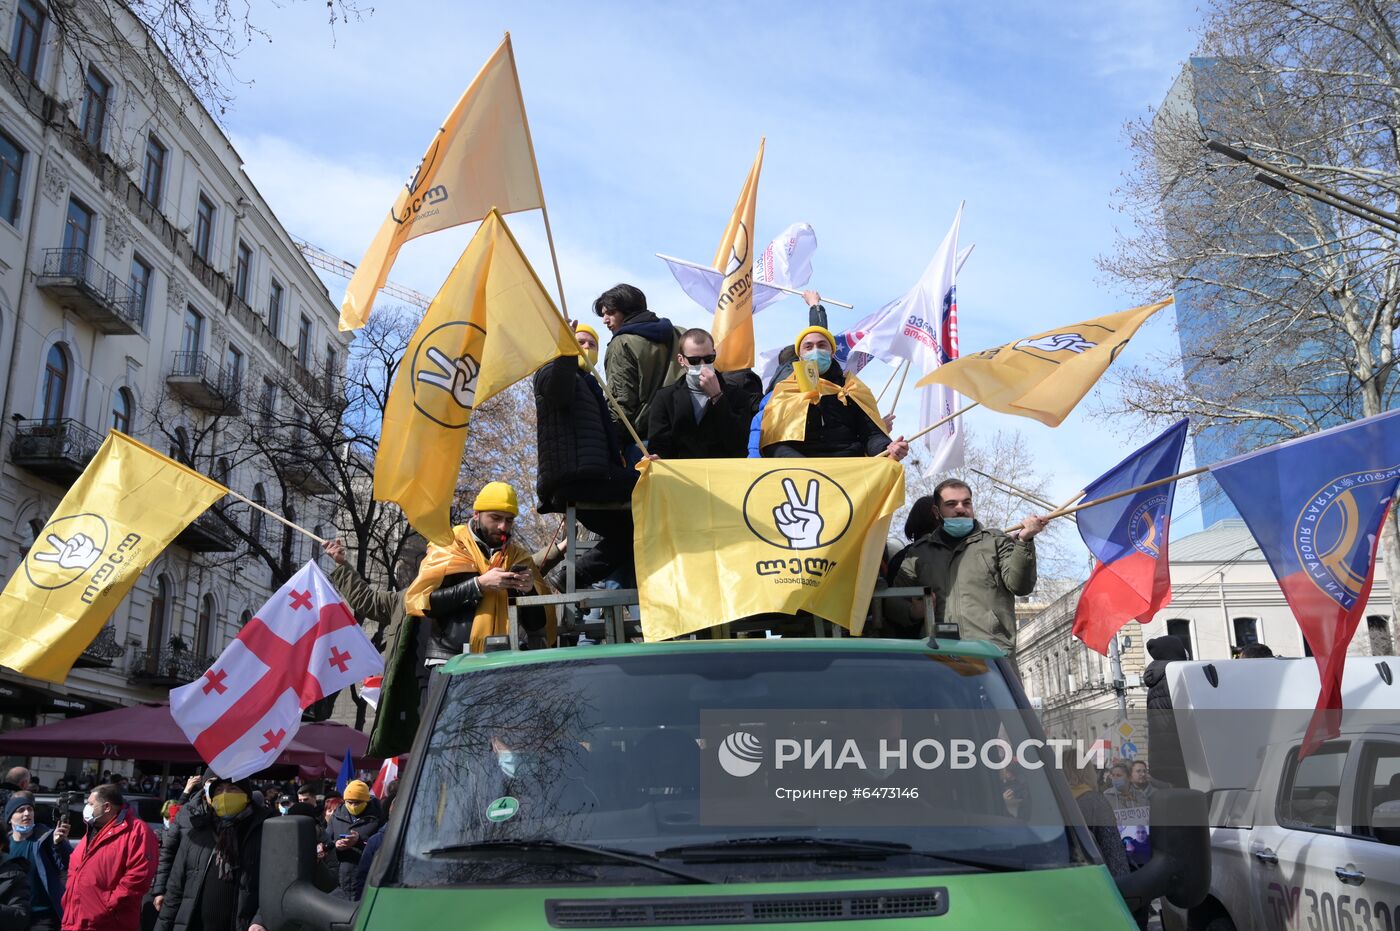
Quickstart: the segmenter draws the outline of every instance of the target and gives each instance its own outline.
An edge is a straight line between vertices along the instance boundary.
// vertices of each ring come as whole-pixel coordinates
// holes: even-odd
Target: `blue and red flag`
[[[1375,560],[1383,524],[1400,480],[1400,411],[1392,411],[1212,465],[1210,469],[1246,522],[1269,563],[1318,663],[1321,688],[1316,710],[1308,727],[1300,757],[1314,751],[1321,741],[1337,735],[1340,722],[1342,678],[1347,647],[1365,610],[1374,577]]]
[[[1146,624],[1171,598],[1168,535],[1175,481],[1077,511],[1080,536],[1098,561],[1079,598],[1072,633],[1093,650],[1106,654],[1114,635],[1132,619]],[[1186,437],[1187,421],[1182,419],[1089,485],[1084,492],[1085,500],[1093,500],[1165,479],[1178,474]]]

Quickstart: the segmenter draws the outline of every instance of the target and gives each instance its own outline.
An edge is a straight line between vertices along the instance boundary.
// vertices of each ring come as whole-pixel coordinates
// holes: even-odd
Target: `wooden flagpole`
[[[896,407],[908,374],[912,364],[906,364],[902,373],[899,384],[896,389],[896,393],[892,402],[889,413],[893,414]]]
[[[1071,506],[1062,506],[1046,516],[1047,521],[1072,514],[1081,510],[1164,485],[1201,474],[1210,470],[1210,466],[1199,467],[1096,499]]]
[[[906,359],[902,364],[895,367],[881,391],[877,397],[877,407],[893,382],[896,376],[900,374],[901,367],[907,368],[909,363]]]
[[[228,489],[226,493],[290,528],[306,536],[319,544],[325,545],[328,541],[264,506],[253,501],[232,489]]]

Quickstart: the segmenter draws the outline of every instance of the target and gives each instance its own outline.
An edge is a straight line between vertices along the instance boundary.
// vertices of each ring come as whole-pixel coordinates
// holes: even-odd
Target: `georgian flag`
[[[385,790],[393,781],[399,777],[400,769],[404,758],[400,756],[388,758],[384,760],[371,788],[371,792],[375,798],[383,799]]]
[[[332,585],[313,560],[309,562],[271,597],[200,679],[170,692],[171,715],[212,770],[223,778],[240,779],[270,766],[298,731],[303,710],[322,698],[383,670],[382,660]]]
[[[372,708],[377,710],[382,687],[382,675],[374,675],[364,679],[359,688],[359,696]]]

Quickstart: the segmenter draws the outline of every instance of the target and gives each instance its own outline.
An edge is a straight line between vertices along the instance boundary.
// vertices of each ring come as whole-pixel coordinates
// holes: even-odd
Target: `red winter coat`
[[[125,804],[116,817],[92,836],[81,839],[71,856],[66,889],[62,903],[62,931],[140,931],[142,899],[152,885],[158,860],[158,843],[154,832]]]

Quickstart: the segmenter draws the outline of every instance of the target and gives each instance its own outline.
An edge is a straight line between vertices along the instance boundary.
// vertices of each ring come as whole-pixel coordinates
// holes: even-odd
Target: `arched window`
[[[1258,629],[1258,619],[1251,617],[1237,617],[1232,619],[1236,646],[1242,647],[1259,642]]]
[[[188,431],[182,425],[175,429],[170,452],[171,458],[188,464],[190,460],[190,443]]]
[[[251,535],[258,540],[262,540],[264,525],[264,513],[253,507],[250,515],[249,530]],[[251,499],[256,505],[266,506],[266,495],[263,483],[258,483],[254,486]]]
[[[1384,615],[1369,615],[1366,619],[1372,656],[1388,656],[1394,654],[1394,644],[1389,629],[1389,617]]]
[[[1188,659],[1194,659],[1194,653],[1191,636],[1191,628],[1189,619],[1174,618],[1167,620],[1166,625],[1167,634],[1180,640],[1184,648]]]
[[[231,472],[231,465],[230,460],[226,457],[218,457],[214,478],[221,484],[228,485]]]
[[[197,622],[195,643],[196,655],[200,657],[206,657],[212,654],[215,603],[213,595],[206,593],[201,599]]]
[[[240,616],[239,621],[239,625],[240,629],[246,626],[251,620],[253,616],[252,610],[245,609]]]
[[[171,585],[167,575],[161,574],[156,579],[156,592],[152,601],[148,625],[148,646],[153,652],[165,649],[165,645],[171,599]]]
[[[56,421],[62,419],[66,406],[69,377],[69,363],[67,355],[61,345],[57,344],[51,347],[47,356],[42,394],[42,419],[46,421]]]
[[[131,427],[133,404],[132,396],[129,390],[125,388],[120,388],[114,393],[112,413],[112,428],[127,434],[131,434]]]

